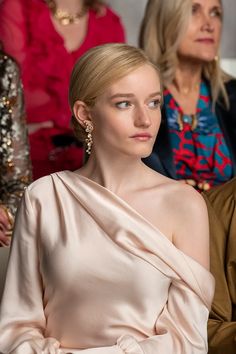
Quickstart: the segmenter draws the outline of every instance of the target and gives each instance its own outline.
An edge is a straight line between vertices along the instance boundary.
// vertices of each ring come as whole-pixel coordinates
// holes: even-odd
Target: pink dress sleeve
[[[105,14],[100,16],[91,10],[88,34],[83,43],[76,51],[70,53],[65,50],[62,37],[55,30],[50,19],[50,13],[44,1],[40,0],[3,0],[0,4],[0,37],[6,52],[16,59],[20,66],[24,88],[27,118],[27,122],[34,123],[34,122],[53,121],[56,127],[69,129],[70,113],[67,98],[67,93],[70,73],[75,62],[83,53],[92,47],[106,43],[117,42],[124,42],[125,37],[123,27],[119,17],[110,8],[105,8]],[[64,63],[63,68],[60,62]]]
[[[114,42],[122,43],[126,41],[124,27],[119,16],[118,16],[108,8],[107,10],[107,14],[110,18],[111,17],[112,22],[111,26],[109,26],[112,33],[114,37]]]
[[[30,36],[32,35],[29,24],[31,19],[30,1],[35,1],[33,0],[3,0],[0,6],[0,39],[3,45],[5,52],[13,57],[18,63],[20,67],[24,90],[27,117],[27,121],[34,121],[35,112],[40,112],[39,115],[44,117],[45,112],[50,112],[50,98],[45,89],[42,76],[35,64],[35,46],[34,41]],[[35,107],[34,113],[31,114],[31,107]],[[37,121],[48,120],[44,119],[38,120],[37,114],[35,120]],[[35,8],[35,12],[38,10],[34,3]],[[37,6],[41,7],[41,1]]]
[[[7,281],[5,288],[5,294],[3,294],[2,303],[12,304],[9,307],[15,307],[14,311],[16,315],[14,319],[8,317],[9,313],[9,309],[1,307],[0,312],[1,323],[0,340],[0,353],[40,353],[36,350],[47,346],[60,346],[55,339],[44,339],[43,332],[45,325],[45,316],[43,310],[42,298],[43,286],[38,263],[37,234],[35,234],[37,229],[36,224],[36,219],[27,192],[25,192],[16,220],[16,228],[19,229],[19,221],[21,224],[21,238],[17,232],[13,239],[12,248],[10,254],[10,262],[7,273],[7,278],[9,278],[9,282]],[[9,319],[11,323],[9,327]]]
[[[18,0],[3,0],[0,7],[0,37],[4,47],[4,50],[13,57],[21,64],[24,60],[26,55],[27,41],[28,41],[27,34],[27,26],[25,17],[24,10],[23,2]]]
[[[26,189],[17,215],[15,231],[12,244],[5,288],[0,309],[0,354],[59,354],[70,353],[75,354],[80,352],[84,352],[90,354],[123,354],[122,350],[116,345],[99,348],[95,348],[82,351],[81,350],[61,349],[59,341],[52,337],[45,337],[44,333],[46,325],[46,319],[44,311],[43,296],[44,286],[41,274],[39,258],[40,254],[39,241],[39,231],[37,225],[37,216],[35,210],[32,205],[28,191]]]

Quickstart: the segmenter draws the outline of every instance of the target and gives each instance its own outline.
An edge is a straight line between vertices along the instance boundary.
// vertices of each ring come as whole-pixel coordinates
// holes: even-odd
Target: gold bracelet
[[[5,213],[11,226],[12,227],[13,227],[14,219],[13,215],[9,208],[4,205],[5,204],[0,204],[0,207]]]

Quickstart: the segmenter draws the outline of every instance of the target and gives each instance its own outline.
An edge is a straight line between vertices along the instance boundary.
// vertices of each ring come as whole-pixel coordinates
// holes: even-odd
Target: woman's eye
[[[193,4],[192,9],[192,14],[198,13],[197,12],[199,8],[199,5],[197,4]]]
[[[148,106],[151,108],[155,108],[160,107],[161,102],[160,101],[159,99],[155,99],[157,100],[153,100],[148,103]]]
[[[210,12],[210,16],[213,17],[219,17],[221,20],[222,16],[222,11],[218,9],[214,9]]]
[[[121,101],[123,102],[119,102],[115,103],[115,106],[121,109],[127,108],[132,104],[128,101]]]

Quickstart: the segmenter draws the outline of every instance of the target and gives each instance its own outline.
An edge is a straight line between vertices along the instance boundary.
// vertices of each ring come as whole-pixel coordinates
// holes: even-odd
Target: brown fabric
[[[210,242],[211,262],[211,271],[215,278],[216,282],[215,294],[208,324],[209,350],[209,354],[236,354],[236,177],[222,186],[213,189],[203,194],[208,207],[210,226],[211,244]]]

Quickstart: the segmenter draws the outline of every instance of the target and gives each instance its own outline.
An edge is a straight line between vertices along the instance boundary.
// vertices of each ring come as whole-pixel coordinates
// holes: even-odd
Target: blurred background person
[[[236,177],[222,186],[213,189],[203,194],[208,208],[210,223],[210,255],[211,271],[215,278],[216,282],[215,294],[208,324],[208,328],[209,354],[220,354],[224,353],[231,354],[235,354],[236,348]]]
[[[118,16],[100,0],[3,0],[0,9],[0,34],[6,50],[18,61],[22,70],[22,76],[25,92],[27,119],[29,125],[31,155],[33,167],[33,174],[35,178],[63,169],[76,169],[82,165],[83,149],[75,140],[70,127],[70,113],[68,105],[68,87],[70,72],[75,62],[85,51],[94,46],[111,42],[124,42],[124,31]]]
[[[31,180],[31,165],[29,155],[29,150],[25,116],[21,83],[19,75],[19,70],[15,62],[0,49],[0,246],[6,246],[10,244],[10,239],[16,210],[24,190]]]
[[[200,190],[207,190],[212,186],[226,182],[236,174],[236,81],[220,69],[218,56],[222,27],[223,11],[221,1],[217,0],[148,0],[140,36],[140,44],[152,61],[160,66],[163,74],[164,88],[164,106],[162,112],[162,124],[152,154],[145,162],[154,169],[172,178],[185,181]]]

